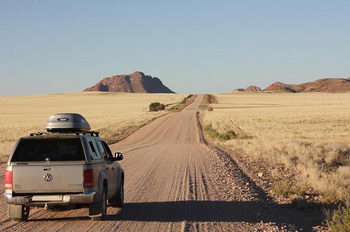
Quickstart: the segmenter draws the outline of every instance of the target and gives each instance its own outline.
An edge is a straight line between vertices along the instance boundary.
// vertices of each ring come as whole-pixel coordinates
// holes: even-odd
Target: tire
[[[31,207],[21,205],[17,205],[9,204],[9,217],[14,220],[17,221],[27,221],[29,216],[30,208]]]
[[[104,187],[102,195],[102,198],[100,202],[94,203],[89,206],[89,215],[92,220],[96,221],[100,221],[105,219],[107,215],[107,196],[108,192],[106,187]]]
[[[110,200],[111,206],[121,208],[123,207],[124,199],[124,182],[123,179],[120,187],[119,190],[114,197]]]

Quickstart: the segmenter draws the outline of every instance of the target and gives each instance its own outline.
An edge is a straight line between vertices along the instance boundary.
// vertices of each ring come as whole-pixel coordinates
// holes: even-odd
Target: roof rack
[[[95,131],[63,131],[59,132],[41,132],[31,133],[30,136],[37,136],[48,135],[61,134],[65,134],[82,135],[87,135],[92,136],[99,137],[99,132]]]

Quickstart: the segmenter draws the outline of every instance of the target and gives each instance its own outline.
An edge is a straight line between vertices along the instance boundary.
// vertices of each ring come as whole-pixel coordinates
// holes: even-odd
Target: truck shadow
[[[297,210],[290,205],[264,203],[251,201],[242,202],[218,201],[191,201],[153,202],[125,203],[122,210],[111,209],[105,221],[120,221],[163,222],[180,222],[184,221],[197,222],[224,222],[228,223],[239,222],[258,223],[262,222],[267,223],[274,223],[278,225],[293,225],[293,229],[303,229],[303,231],[312,231],[312,228],[322,224],[323,218],[323,208],[327,206],[319,205],[301,210]],[[41,218],[31,219],[28,221],[74,221],[78,220],[83,221],[90,221],[89,217],[69,217]],[[54,215],[59,217],[59,214]]]
[[[265,204],[257,202],[240,202],[218,201],[176,201],[172,202],[153,202],[131,203],[126,203],[122,211],[115,215],[108,216],[107,220],[147,221],[170,222],[190,221],[195,222],[246,222],[251,223],[270,222],[280,225],[291,224],[297,228],[301,228],[305,231],[312,231],[312,227],[321,225],[323,220],[323,206],[319,205],[312,208],[298,210],[289,205]]]

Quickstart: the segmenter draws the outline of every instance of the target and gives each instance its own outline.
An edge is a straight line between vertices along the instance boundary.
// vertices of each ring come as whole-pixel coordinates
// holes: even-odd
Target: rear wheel
[[[111,206],[115,207],[122,208],[124,201],[124,181],[122,180],[119,190],[113,198],[112,198],[110,202],[111,202]]]
[[[101,198],[101,201],[96,203],[91,204],[89,207],[89,215],[92,220],[99,221],[104,220],[107,215],[107,188],[104,188]]]
[[[14,220],[17,221],[27,221],[29,216],[30,208],[31,207],[20,205],[16,205],[10,204],[9,207],[9,217]]]

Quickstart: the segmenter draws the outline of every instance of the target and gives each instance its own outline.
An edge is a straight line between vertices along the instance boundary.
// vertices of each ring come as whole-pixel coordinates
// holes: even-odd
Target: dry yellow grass
[[[80,113],[88,120],[93,130],[101,131],[101,136],[108,141],[113,141],[123,137],[122,133],[128,133],[143,124],[154,118],[166,113],[165,111],[155,112],[148,112],[148,107],[151,102],[161,102],[165,104],[176,103],[180,102],[186,95],[176,94],[141,94],[119,93],[84,92],[80,93],[55,94],[19,97],[0,97],[0,159],[5,161],[15,142],[19,137],[28,135],[31,132],[44,131],[48,116],[59,112]]]
[[[204,112],[203,119],[205,125],[211,125],[212,128],[220,133],[225,133],[230,130],[234,131],[237,137],[229,140],[218,140],[214,142],[222,146],[226,146],[232,149],[237,149],[252,160],[264,159],[270,162],[283,164],[297,172],[301,178],[299,184],[304,185],[305,182],[317,192],[322,193],[324,201],[335,201],[349,197],[350,191],[350,93],[302,93],[298,94],[280,93],[234,93],[230,94],[216,95],[220,104],[213,104],[214,112]]]

